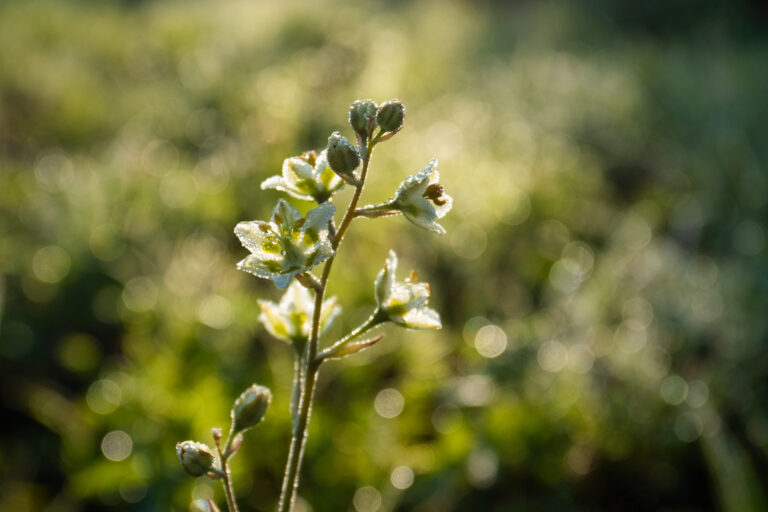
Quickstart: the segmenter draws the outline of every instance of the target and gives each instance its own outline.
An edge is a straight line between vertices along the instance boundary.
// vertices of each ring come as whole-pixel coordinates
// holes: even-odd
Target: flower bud
[[[369,99],[355,101],[350,107],[349,114],[349,121],[354,131],[364,139],[372,133],[375,120],[377,113],[376,101]]]
[[[176,444],[176,451],[180,462],[187,473],[193,476],[201,476],[213,468],[214,457],[210,448],[205,444],[192,441],[185,441]]]
[[[242,393],[235,402],[231,411],[232,425],[232,430],[236,433],[244,431],[255,426],[261,422],[271,401],[271,393],[268,388],[254,384]]]
[[[405,112],[405,106],[396,99],[385,102],[379,108],[376,117],[377,125],[385,132],[394,132],[400,129],[403,124]]]
[[[359,182],[353,172],[358,166],[360,162],[360,156],[358,150],[344,137],[338,132],[333,132],[328,140],[328,146],[327,155],[328,161],[333,171],[348,183],[356,186]]]

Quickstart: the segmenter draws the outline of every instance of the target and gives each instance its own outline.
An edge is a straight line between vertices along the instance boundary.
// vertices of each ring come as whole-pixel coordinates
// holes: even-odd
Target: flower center
[[[424,192],[423,196],[431,201],[438,206],[442,206],[446,204],[445,200],[441,198],[444,191],[443,187],[439,184],[435,183],[428,186]]]

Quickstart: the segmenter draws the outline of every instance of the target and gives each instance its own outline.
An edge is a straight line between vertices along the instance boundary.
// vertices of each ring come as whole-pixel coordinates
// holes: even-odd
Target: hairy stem
[[[320,317],[323,300],[332,266],[335,259],[335,254],[325,263],[319,285],[315,290],[315,301],[310,336],[306,349],[305,366],[298,415],[294,423],[289,451],[278,508],[278,512],[290,512],[294,504],[299,481],[299,474],[301,468],[318,371],[321,363],[317,358]],[[354,217],[354,213],[362,193],[374,144],[369,139],[365,147],[360,180],[361,184],[356,189],[340,224],[332,241],[332,245],[335,251],[340,244],[346,231]]]
[[[222,451],[217,442],[217,447],[221,463],[221,468],[223,473],[222,482],[223,485],[229,512],[239,512],[235,497],[234,491],[232,485],[231,477],[229,467],[227,463],[229,455],[228,452],[230,448],[232,437],[231,432],[225,444],[224,450]]]
[[[317,357],[318,361],[322,363],[324,359],[330,356],[342,347],[354,339],[382,322],[378,308],[365,322],[331,346],[320,352]]]

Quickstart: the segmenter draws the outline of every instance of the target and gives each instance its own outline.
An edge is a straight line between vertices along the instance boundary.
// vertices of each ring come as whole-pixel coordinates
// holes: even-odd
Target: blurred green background
[[[0,441],[0,509],[9,511],[186,510],[193,498],[213,496],[224,506],[219,483],[188,477],[177,463],[174,444],[188,438],[210,443],[210,427],[227,427],[229,406],[253,381],[269,386],[276,395],[266,421],[251,433],[232,465],[243,510],[271,511],[277,499],[290,433],[291,350],[259,326],[256,299],[279,299],[275,286],[234,269],[245,253],[231,232],[237,221],[265,218],[280,194],[258,189],[263,178],[278,173],[284,158],[324,146],[329,132],[346,127],[347,105],[357,98],[401,99],[408,108],[405,130],[377,149],[364,202],[388,199],[401,179],[438,157],[446,191],[456,199],[442,238],[398,218],[354,223],[335,267],[330,292],[340,298],[346,314],[323,342],[328,343],[365,317],[373,304],[372,283],[391,246],[401,255],[401,279],[411,267],[429,282],[445,327],[437,333],[386,329],[386,339],[364,354],[323,367],[296,511],[768,510],[768,257],[765,228],[768,217],[768,13],[760,2],[564,1],[155,2],[6,0],[0,3],[0,355],[4,433]]]

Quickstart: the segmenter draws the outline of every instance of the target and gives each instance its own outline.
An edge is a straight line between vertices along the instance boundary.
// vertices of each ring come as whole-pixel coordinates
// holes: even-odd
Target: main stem
[[[318,373],[321,362],[317,360],[319,329],[321,310],[329,276],[335,258],[335,254],[325,263],[320,281],[320,287],[315,292],[315,301],[310,336],[307,346],[303,387],[301,394],[298,417],[294,424],[278,509],[278,512],[290,512],[294,504],[299,481],[299,474],[303,459],[305,444]],[[361,184],[355,191],[340,225],[332,242],[333,248],[337,250],[352,220],[363,189],[374,144],[369,137],[366,146],[361,174]]]

